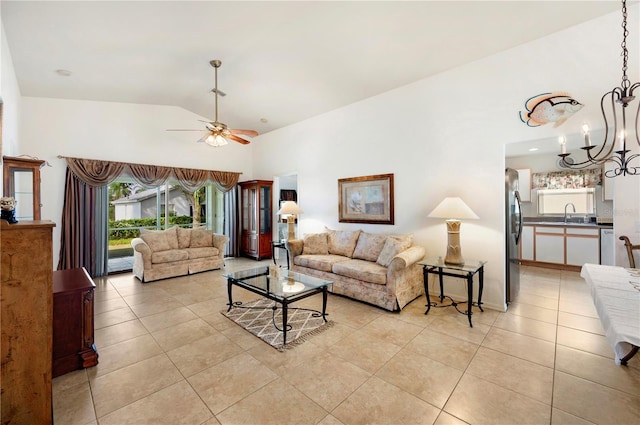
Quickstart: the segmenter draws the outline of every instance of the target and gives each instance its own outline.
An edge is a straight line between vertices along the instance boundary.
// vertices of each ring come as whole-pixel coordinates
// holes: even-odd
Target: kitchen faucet
[[[564,221],[566,224],[567,220],[567,207],[570,206],[573,208],[573,212],[575,215],[576,211],[575,206],[573,203],[566,203],[564,209]]]

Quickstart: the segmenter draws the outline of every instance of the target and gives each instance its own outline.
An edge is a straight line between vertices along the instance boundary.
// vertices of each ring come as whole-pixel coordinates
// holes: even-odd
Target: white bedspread
[[[586,264],[582,266],[581,275],[586,281],[590,288],[594,303],[605,331],[607,339],[613,347],[616,355],[616,363],[620,365],[620,360],[632,349],[632,345],[640,346],[640,270],[592,264]]]

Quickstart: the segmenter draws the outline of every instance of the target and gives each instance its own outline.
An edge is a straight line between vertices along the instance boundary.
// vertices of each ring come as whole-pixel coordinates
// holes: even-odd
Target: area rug
[[[283,351],[299,345],[311,337],[333,326],[334,322],[330,321],[325,322],[319,313],[304,309],[298,309],[289,305],[288,314],[288,323],[292,328],[287,331],[287,344],[283,345],[283,333],[274,326],[274,320],[278,327],[282,329],[282,310],[279,305],[274,317],[273,307],[275,303],[267,299],[260,299],[243,303],[240,307],[235,307],[230,311],[221,311],[222,314],[243,328],[278,350]]]

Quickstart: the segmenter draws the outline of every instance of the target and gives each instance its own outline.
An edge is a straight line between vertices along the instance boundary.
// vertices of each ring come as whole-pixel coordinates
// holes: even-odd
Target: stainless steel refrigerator
[[[506,219],[505,228],[505,236],[506,256],[505,263],[506,269],[505,289],[507,305],[516,299],[519,292],[520,284],[520,251],[519,247],[522,230],[522,223],[521,204],[519,192],[518,172],[514,169],[507,168],[505,175],[505,215]]]

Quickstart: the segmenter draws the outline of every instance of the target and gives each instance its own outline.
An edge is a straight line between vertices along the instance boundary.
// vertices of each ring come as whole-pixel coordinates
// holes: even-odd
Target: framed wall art
[[[338,179],[339,201],[339,222],[354,223],[387,224],[394,224],[394,189],[393,174],[376,175]]]

